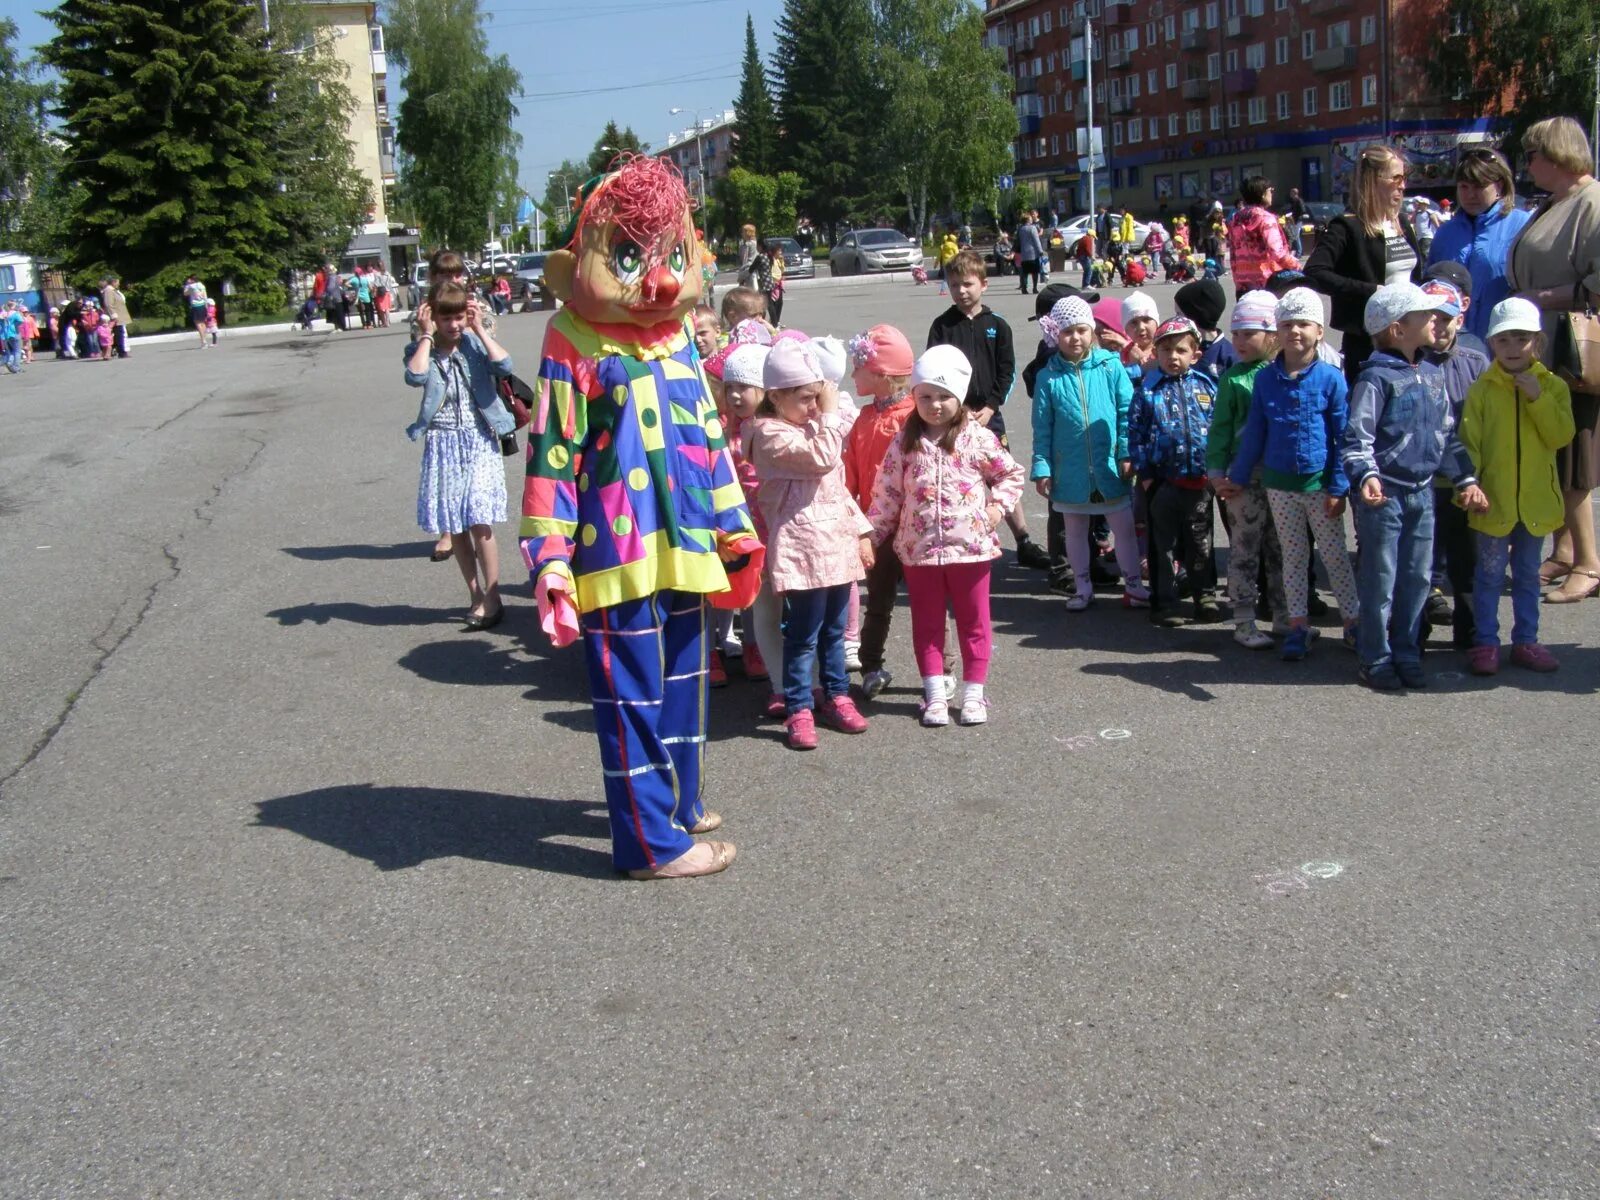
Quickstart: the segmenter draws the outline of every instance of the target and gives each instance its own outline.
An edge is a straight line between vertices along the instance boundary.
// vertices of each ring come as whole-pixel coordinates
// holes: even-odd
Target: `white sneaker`
[[[975,698],[964,701],[961,707],[959,718],[960,725],[971,726],[985,724],[987,720],[988,703],[986,699],[979,699]]]
[[[892,673],[886,669],[877,669],[867,672],[863,677],[861,685],[862,695],[867,699],[874,699],[884,690],[892,684]]]
[[[863,667],[859,655],[860,641],[846,641],[844,645],[845,655],[845,666],[847,671],[859,671]]]
[[[1233,638],[1238,644],[1249,649],[1269,649],[1275,644],[1272,636],[1259,629],[1253,619],[1246,619],[1236,622]]]
[[[1070,612],[1080,612],[1086,610],[1091,604],[1093,600],[1093,594],[1074,593],[1066,600],[1066,609]]]
[[[743,653],[743,647],[741,637],[736,633],[730,633],[723,643],[721,649],[724,657],[736,659],[741,658]]]
[[[921,707],[921,724],[926,727],[943,727],[949,724],[949,709],[947,700],[924,701]]]

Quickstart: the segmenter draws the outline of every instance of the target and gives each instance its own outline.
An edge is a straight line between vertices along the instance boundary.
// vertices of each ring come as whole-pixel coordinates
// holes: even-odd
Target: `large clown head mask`
[[[681,177],[671,165],[650,157],[628,156],[611,172],[587,183],[580,190],[581,204],[561,248],[548,256],[544,275],[552,294],[593,326],[639,326],[642,332],[675,331],[702,296],[698,250],[692,218],[692,205]]]

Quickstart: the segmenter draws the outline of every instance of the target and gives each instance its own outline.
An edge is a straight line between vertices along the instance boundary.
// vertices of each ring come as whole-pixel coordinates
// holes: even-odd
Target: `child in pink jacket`
[[[894,550],[903,565],[912,618],[912,638],[923,679],[922,725],[933,727],[948,725],[950,688],[943,672],[946,604],[954,613],[963,666],[962,725],[979,725],[988,719],[984,688],[992,647],[989,607],[990,562],[1001,553],[996,527],[1021,498],[1025,473],[988,429],[975,422],[963,403],[973,368],[958,347],[942,345],[929,348],[917,362],[912,377],[916,408],[888,452],[877,475],[869,516],[874,544],[881,545],[892,536]]]
[[[758,505],[767,530],[766,567],[771,588],[783,598],[782,672],[788,745],[798,751],[816,748],[815,719],[845,733],[862,733],[868,726],[848,695],[844,637],[851,585],[863,577],[863,558],[870,557],[869,525],[846,487],[842,456],[844,428],[836,389],[825,383],[815,351],[808,343],[783,339],[768,352],[763,372],[766,395],[745,433],[748,456],[759,480]],[[824,698],[813,717],[812,670],[819,665]]]

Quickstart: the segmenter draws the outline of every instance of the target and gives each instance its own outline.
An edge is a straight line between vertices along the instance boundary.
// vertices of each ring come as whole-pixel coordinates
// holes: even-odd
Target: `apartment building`
[[[1306,199],[1344,199],[1354,158],[1365,145],[1388,142],[1409,160],[1414,190],[1447,193],[1460,149],[1493,138],[1493,123],[1428,90],[1421,63],[1428,46],[1452,34],[1442,4],[1426,0],[1078,0],[987,0],[988,43],[1006,50],[1014,78],[1019,125],[1014,176],[1035,202],[1063,213],[1083,211],[1088,201],[1090,79],[1100,155],[1095,156],[1097,199],[1111,196],[1141,212],[1180,211],[1198,196],[1232,201],[1242,180],[1258,173],[1273,179],[1282,194],[1297,185]]]
[[[728,174],[736,138],[736,110],[728,109],[703,115],[695,114],[695,124],[685,129],[668,133],[665,146],[655,152],[655,156],[672,162],[677,166],[695,197],[714,192],[716,182]],[[704,190],[701,185],[702,165],[704,176]]]

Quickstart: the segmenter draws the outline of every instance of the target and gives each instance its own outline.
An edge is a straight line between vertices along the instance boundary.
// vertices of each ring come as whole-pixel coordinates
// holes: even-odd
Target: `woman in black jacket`
[[[1403,158],[1385,146],[1372,146],[1363,151],[1357,160],[1352,185],[1353,211],[1330,222],[1319,238],[1304,270],[1313,287],[1332,298],[1331,324],[1343,334],[1341,347],[1346,378],[1353,386],[1373,345],[1362,324],[1366,302],[1380,285],[1416,280],[1421,260],[1412,228],[1399,215],[1405,191],[1406,170]]]

